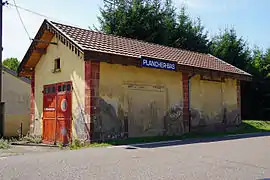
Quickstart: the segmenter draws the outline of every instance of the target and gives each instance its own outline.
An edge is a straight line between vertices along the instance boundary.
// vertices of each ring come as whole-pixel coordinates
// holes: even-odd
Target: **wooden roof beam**
[[[35,47],[33,50],[33,52],[36,52],[42,55],[45,54],[46,54],[46,48],[39,48]]]

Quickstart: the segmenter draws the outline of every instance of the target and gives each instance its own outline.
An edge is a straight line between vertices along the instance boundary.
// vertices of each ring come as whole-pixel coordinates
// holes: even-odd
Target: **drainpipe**
[[[190,91],[191,93],[190,83],[191,79],[197,74],[194,73],[188,77],[188,105],[189,119],[189,132],[191,132],[191,118],[190,103]]]

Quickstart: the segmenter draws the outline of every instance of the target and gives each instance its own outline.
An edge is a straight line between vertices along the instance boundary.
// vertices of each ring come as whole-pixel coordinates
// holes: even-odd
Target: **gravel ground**
[[[237,179],[265,179],[270,178],[270,136],[264,136],[262,137],[257,137],[228,140],[216,140],[212,142],[202,142],[180,143],[162,144],[159,146],[142,146],[138,147],[132,146],[93,148],[69,151],[63,151],[28,153],[21,155],[5,157],[0,157],[0,179],[6,180],[11,179],[22,179],[33,180],[46,179],[50,180],[63,179],[102,179],[106,180],[111,179],[115,179],[119,180],[124,179],[167,179],[212,179],[216,180],[221,179],[226,179],[230,180]]]

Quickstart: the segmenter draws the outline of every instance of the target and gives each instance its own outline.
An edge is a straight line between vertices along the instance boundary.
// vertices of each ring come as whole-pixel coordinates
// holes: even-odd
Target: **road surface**
[[[270,136],[257,137],[228,140],[221,140],[210,142],[171,143],[163,144],[142,146],[138,147],[134,146],[108,147],[100,148],[91,148],[69,151],[61,151],[37,153],[5,157],[0,157],[0,179],[7,180],[11,179],[34,180],[44,179],[53,180],[66,180],[85,179],[90,180],[98,179],[103,180],[142,179],[162,179],[166,180],[173,179],[226,179],[230,180],[237,179],[265,179],[270,178]]]

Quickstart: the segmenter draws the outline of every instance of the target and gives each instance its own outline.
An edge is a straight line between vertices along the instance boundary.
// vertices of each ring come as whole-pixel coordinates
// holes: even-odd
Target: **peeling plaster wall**
[[[2,72],[3,76],[3,97],[2,101],[5,102],[4,109],[4,136],[17,136],[19,135],[18,130],[20,129],[20,125],[22,122],[22,130],[24,135],[29,131],[30,113],[30,84],[29,84],[10,74],[4,71]]]
[[[82,55],[79,57],[71,50],[65,45],[59,41],[54,37],[51,42],[56,42],[59,44],[55,45],[51,44],[48,46],[46,54],[42,56],[35,69],[35,112],[34,129],[34,133],[41,135],[42,133],[43,99],[43,86],[48,84],[52,84],[61,82],[72,81],[73,88],[72,97],[72,112],[73,116],[72,125],[72,132],[73,138],[79,137],[80,139],[84,138],[85,134],[84,128],[85,124],[84,117],[84,99],[85,92],[84,79],[84,61]],[[61,72],[56,73],[52,73],[54,66],[54,60],[59,57],[61,61]]]
[[[214,130],[220,126],[225,126],[239,124],[241,120],[239,116],[240,112],[240,108],[237,104],[237,89],[236,80],[229,78],[225,78],[225,82],[219,82],[203,80],[200,79],[200,75],[192,77],[190,86],[191,86],[190,98],[191,116],[191,124],[193,128],[206,127],[210,129],[214,129]]]
[[[176,134],[182,134],[184,130],[183,123],[183,99],[182,76],[182,72],[177,72],[131,66],[126,66],[114,64],[111,64],[100,62],[100,73],[99,94],[100,98],[99,103],[100,114],[97,121],[95,123],[95,130],[97,138],[118,138],[127,135],[127,131],[130,131],[129,135],[134,137],[143,136],[162,135],[167,134],[171,135]]]

